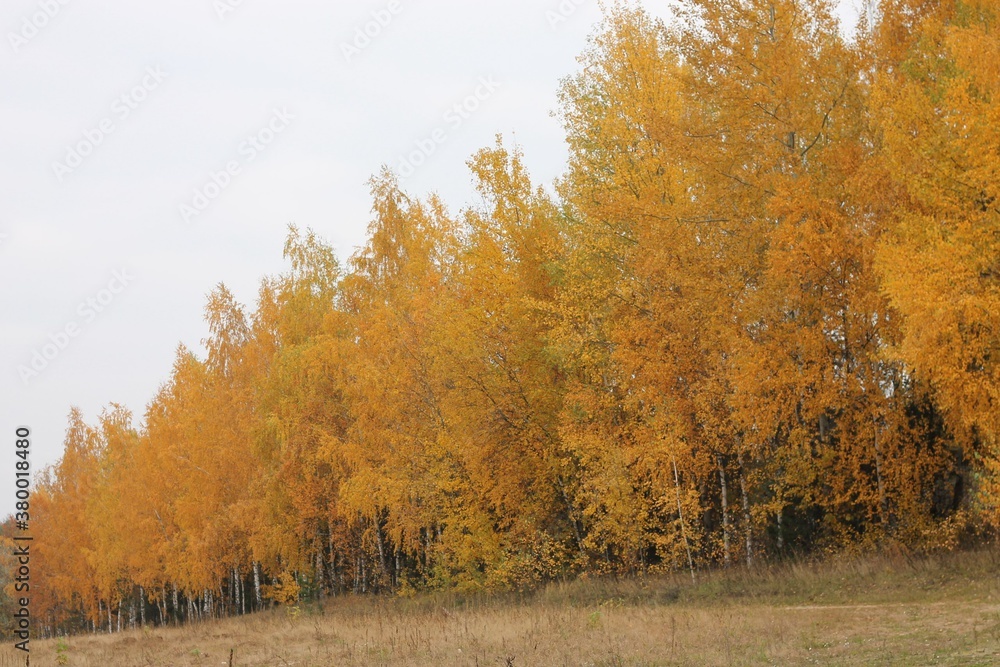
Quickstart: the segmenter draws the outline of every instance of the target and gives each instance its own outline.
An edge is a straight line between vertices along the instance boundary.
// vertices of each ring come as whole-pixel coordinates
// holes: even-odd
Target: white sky
[[[553,117],[559,80],[571,73],[601,12],[595,0],[398,0],[398,11],[366,48],[348,60],[341,49],[389,0],[338,2],[311,0],[177,0],[153,4],[119,0],[4,0],[0,20],[0,282],[8,287],[0,293],[0,517],[14,510],[14,430],[22,424],[33,428],[32,464],[36,470],[59,459],[69,408],[78,405],[91,423],[109,402],[123,403],[138,416],[169,374],[178,343],[200,351],[207,329],[202,317],[206,294],[222,280],[251,308],[260,278],[286,269],[281,256],[288,223],[312,228],[335,245],[343,261],[364,241],[371,208],[366,181],[385,164],[397,169],[400,157],[441,127],[447,138],[403,185],[414,196],[437,191],[454,211],[475,201],[465,161],[501,133],[521,145],[535,181],[550,184],[561,172],[566,156],[561,127]],[[233,159],[241,170],[203,212],[186,223],[178,209]],[[103,123],[114,128],[72,172],[58,177],[52,165]],[[75,325],[77,332],[37,376],[23,382],[18,372],[60,332]],[[476,91],[485,77],[501,84],[460,126],[445,120],[446,111]],[[244,141],[268,126],[277,108],[295,116],[258,155]],[[119,294],[101,293],[122,269],[133,279]],[[145,82],[151,90],[140,90],[130,109],[119,99]],[[52,18],[39,16],[37,35],[24,25],[47,6]],[[653,14],[666,16],[667,2],[643,2]],[[553,27],[548,16],[562,7],[567,19]],[[146,75],[149,67],[166,73],[161,83]],[[104,298],[100,311],[80,303]],[[236,5],[221,18],[215,5]],[[11,33],[31,38],[12,44]]]

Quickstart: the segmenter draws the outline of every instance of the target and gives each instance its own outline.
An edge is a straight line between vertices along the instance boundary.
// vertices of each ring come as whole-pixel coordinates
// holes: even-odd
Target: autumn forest
[[[520,149],[502,138],[468,160],[478,200],[455,214],[438,197],[409,194],[389,169],[371,179],[372,215],[367,243],[343,265],[319,233],[290,226],[285,247],[288,272],[263,279],[253,307],[242,306],[223,284],[207,298],[205,355],[184,348],[143,416],[112,404],[93,425],[71,412],[61,461],[38,477],[32,501],[34,617],[42,634],[77,632],[228,616],[342,594],[525,590],[559,578],[669,571],[687,574],[839,552],[955,550],[989,538],[1000,521],[1000,4],[997,0],[890,0],[869,4],[854,35],[844,36],[830,4],[821,0],[684,0],[668,25],[625,3],[608,9],[574,75],[562,82],[559,112],[569,152],[565,173],[552,188],[531,180]]]

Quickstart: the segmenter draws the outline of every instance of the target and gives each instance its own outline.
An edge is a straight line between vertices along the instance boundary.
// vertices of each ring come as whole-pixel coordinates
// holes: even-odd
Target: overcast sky
[[[121,0],[4,0],[0,15],[0,266],[3,354],[0,369],[0,483],[0,517],[13,510],[14,428],[25,424],[33,429],[33,466],[36,470],[59,459],[69,408],[77,405],[92,423],[108,403],[121,402],[141,418],[150,399],[168,377],[178,343],[199,351],[207,330],[202,318],[206,294],[223,280],[251,308],[261,277],[283,271],[282,248],[288,224],[312,228],[333,244],[344,261],[364,242],[370,205],[366,182],[384,164],[409,175],[402,184],[414,196],[437,191],[454,211],[475,201],[465,160],[500,134],[521,145],[535,181],[550,184],[560,173],[567,157],[561,127],[553,117],[559,80],[571,73],[601,13],[596,0],[457,0],[321,2],[317,0],[177,0],[152,4]],[[667,16],[666,1],[644,3],[653,14]]]

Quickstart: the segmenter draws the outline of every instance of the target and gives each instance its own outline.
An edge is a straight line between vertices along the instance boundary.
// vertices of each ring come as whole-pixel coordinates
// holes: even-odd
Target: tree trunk
[[[877,484],[879,496],[879,507],[881,524],[884,530],[888,530],[889,524],[889,505],[883,477],[883,465],[881,447],[879,443],[879,427],[877,421],[873,417],[874,437],[874,447],[876,467]]]
[[[395,570],[394,574],[393,585],[398,587],[399,585],[401,564],[401,545],[397,544],[395,550]]]
[[[363,594],[367,593],[367,580],[366,563],[366,559],[363,552],[360,559],[361,569],[361,593]]]
[[[381,526],[381,521],[376,517],[375,525],[378,550],[382,575],[391,581],[391,573],[389,569],[385,551],[384,538]]]
[[[229,615],[236,616],[239,612],[239,593],[237,580],[236,567],[234,566],[229,574],[230,579],[229,586]]]
[[[254,561],[253,565],[253,569],[255,593],[255,599],[258,612],[262,607],[261,581],[260,572],[260,566],[258,561]]]
[[[172,582],[172,594],[173,606],[172,613],[175,624],[180,622],[181,615],[180,612],[179,597],[178,590],[176,584]]]
[[[753,566],[753,548],[752,527],[749,497],[748,495],[742,453],[738,453],[739,474],[739,478],[742,500],[743,516],[745,535],[746,561],[748,568]]]
[[[783,550],[784,545],[783,522],[783,506],[779,506],[776,516],[777,524],[777,549],[780,554]]]
[[[682,507],[678,468],[675,459],[672,460],[673,467],[677,505],[682,539],[686,550],[690,573],[694,584],[696,579],[691,548],[687,537]]]
[[[581,554],[584,554],[584,549],[582,537],[576,517],[576,513],[573,505],[565,489],[565,485],[560,476],[559,483],[559,487],[568,511],[568,515],[578,549]]]
[[[354,588],[353,590],[355,595],[361,592],[361,556],[355,556],[354,561]]]
[[[338,579],[337,558],[337,553],[334,538],[334,531],[331,525],[329,532],[329,577],[331,584],[331,589],[334,595],[341,591],[342,582]]]
[[[723,460],[721,454],[716,457],[721,489],[721,502],[723,531],[724,565],[727,569],[731,564],[730,525],[730,520],[728,506],[728,495],[727,482]]]
[[[316,579],[317,589],[317,595],[321,601],[324,596],[326,585],[326,570],[324,562],[324,552],[322,538],[317,541],[315,560]]]

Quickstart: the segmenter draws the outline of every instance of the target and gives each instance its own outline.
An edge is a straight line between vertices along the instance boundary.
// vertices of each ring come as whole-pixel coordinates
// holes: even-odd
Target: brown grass
[[[233,648],[236,666],[502,666],[806,665],[1000,665],[1000,559],[991,552],[982,552],[915,561],[903,558],[788,565],[756,573],[736,572],[704,575],[697,586],[676,577],[581,581],[553,585],[531,596],[493,598],[444,595],[404,599],[339,598],[324,605],[201,624],[192,627],[137,630],[114,635],[81,636],[64,639],[65,664],[78,667],[226,666]],[[33,642],[32,667],[57,665],[57,641]],[[7,646],[0,653],[0,667],[24,665]]]

